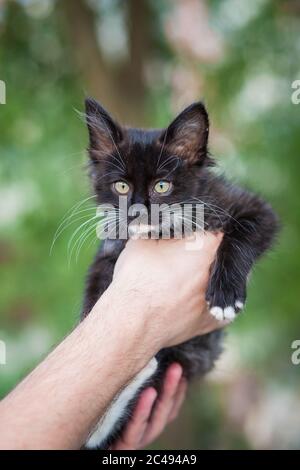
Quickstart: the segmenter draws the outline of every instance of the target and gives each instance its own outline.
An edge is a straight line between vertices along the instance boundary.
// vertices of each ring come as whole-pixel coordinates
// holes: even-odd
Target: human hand
[[[176,418],[186,395],[187,383],[182,374],[182,369],[179,364],[175,363],[168,368],[165,376],[162,393],[157,400],[157,391],[152,387],[148,387],[142,392],[131,418],[121,437],[111,446],[110,450],[134,450],[144,448],[157,438],[169,423]]]
[[[125,322],[133,327],[138,323],[141,329],[140,334],[143,338],[143,343],[152,345],[155,353],[161,348],[181,343],[197,335],[205,334],[228,323],[215,320],[208,312],[205,297],[209,276],[210,267],[222,238],[222,234],[205,233],[201,235],[202,248],[192,251],[186,249],[186,240],[129,240],[119,258],[115,267],[114,278],[110,288],[115,292],[111,304],[117,296],[122,306],[126,305],[126,317]],[[118,311],[120,318],[123,312]],[[130,309],[132,314],[127,315]]]

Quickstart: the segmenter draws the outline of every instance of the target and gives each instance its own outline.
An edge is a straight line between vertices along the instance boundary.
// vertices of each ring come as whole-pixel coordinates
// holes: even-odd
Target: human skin
[[[110,448],[112,450],[130,450],[141,449],[148,445],[160,435],[167,425],[173,421],[177,417],[186,394],[187,386],[187,382],[183,375],[182,367],[178,363],[174,363],[167,369],[164,381],[162,391],[157,399],[157,391],[152,387],[147,388],[142,392],[131,418],[126,428],[120,437]]]
[[[209,275],[209,269],[221,240],[221,234],[203,234],[203,249],[188,251],[184,240],[140,240],[128,242],[116,265],[113,281],[86,318],[0,403],[0,449],[76,449],[80,448],[112,399],[149,361],[162,348],[181,343],[198,334],[203,334],[225,325],[213,318],[207,311],[205,296]],[[158,433],[149,431],[146,424],[144,446]],[[153,396],[145,403],[153,405],[155,392],[148,389],[147,393]],[[180,385],[181,391],[178,401],[182,400],[184,385]],[[178,383],[174,389],[181,383],[181,372],[178,372]],[[119,448],[125,447],[119,442]],[[166,423],[166,419],[160,421]]]

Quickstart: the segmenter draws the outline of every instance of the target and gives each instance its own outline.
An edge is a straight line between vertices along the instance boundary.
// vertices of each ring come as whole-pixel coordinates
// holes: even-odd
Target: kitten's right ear
[[[87,98],[85,101],[85,113],[86,121],[89,133],[89,149],[90,155],[93,160],[98,160],[103,156],[112,153],[123,138],[121,127],[117,124],[104,108],[95,100],[91,98]]]

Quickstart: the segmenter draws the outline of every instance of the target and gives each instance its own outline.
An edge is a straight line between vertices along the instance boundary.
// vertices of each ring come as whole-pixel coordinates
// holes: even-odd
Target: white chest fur
[[[86,448],[94,448],[98,447],[103,443],[113,430],[119,419],[126,415],[128,404],[135,396],[140,388],[144,386],[147,381],[153,376],[157,368],[157,361],[154,357],[137,375],[115,398],[93,431],[86,443]]]

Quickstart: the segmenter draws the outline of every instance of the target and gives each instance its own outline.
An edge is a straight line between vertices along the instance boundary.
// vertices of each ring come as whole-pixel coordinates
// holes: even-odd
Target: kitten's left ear
[[[196,102],[182,111],[162,134],[159,141],[164,145],[167,151],[172,154],[177,155],[184,159],[189,163],[198,163],[206,158],[208,136],[209,130],[209,121],[207,112],[202,102]]]

